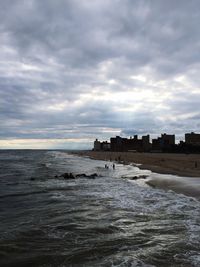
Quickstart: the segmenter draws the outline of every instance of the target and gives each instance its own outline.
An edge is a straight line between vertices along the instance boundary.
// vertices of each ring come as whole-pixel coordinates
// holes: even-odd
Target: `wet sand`
[[[104,152],[86,151],[82,151],[78,154],[82,156],[87,156],[91,158],[96,159],[114,161],[118,161],[122,162],[126,164],[142,164],[138,166],[141,169],[147,169],[157,173],[167,174],[171,174],[180,176],[191,177],[200,177],[200,155],[196,154],[181,154],[159,153],[144,153],[122,152]]]

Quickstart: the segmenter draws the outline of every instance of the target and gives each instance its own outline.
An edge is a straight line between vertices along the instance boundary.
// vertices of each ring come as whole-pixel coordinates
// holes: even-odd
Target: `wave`
[[[43,194],[48,193],[48,190],[41,190],[43,191],[39,190],[41,191],[35,191],[23,193],[19,192],[21,193],[8,194],[0,196],[0,200],[1,199],[12,197],[18,197],[32,195],[39,194]]]
[[[145,183],[152,187],[159,188],[167,190],[171,190],[177,193],[181,193],[187,196],[194,197],[198,199],[200,199],[200,187],[198,186],[200,178],[193,178],[187,177],[189,178],[175,176],[169,175],[157,175],[155,174],[151,176],[151,178]]]

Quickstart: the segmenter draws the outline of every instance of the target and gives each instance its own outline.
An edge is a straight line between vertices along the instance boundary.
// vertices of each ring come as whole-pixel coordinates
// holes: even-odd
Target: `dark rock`
[[[74,179],[76,178],[74,176],[71,172],[69,175],[69,178]]]
[[[85,173],[81,174],[77,174],[76,177],[77,178],[83,178],[94,179],[98,176],[97,173],[94,173],[90,175],[86,175]]]
[[[132,180],[145,179],[149,176],[147,175],[139,175],[137,176],[128,177],[124,176],[121,178],[124,178]]]
[[[82,177],[86,177],[88,176],[84,173],[82,174],[78,174],[77,173],[76,178]]]
[[[141,175],[140,178],[145,179],[149,176],[147,175]]]
[[[95,173],[88,175],[84,173],[80,174],[77,174],[75,175],[71,173],[64,173],[59,176],[56,175],[55,178],[57,178],[61,177],[65,179],[71,179],[82,178],[95,179],[98,175],[99,174]]]
[[[132,180],[137,180],[138,178],[138,176],[134,176],[129,178]]]
[[[63,174],[59,177],[63,177],[65,179],[75,179],[75,176],[71,173],[65,173]]]
[[[138,175],[140,176],[135,176],[129,178],[132,180],[145,179],[149,176],[145,175]]]
[[[93,173],[93,174],[87,176],[87,178],[94,179],[98,176],[97,173]]]
[[[31,181],[35,181],[36,179],[33,177],[30,178]]]

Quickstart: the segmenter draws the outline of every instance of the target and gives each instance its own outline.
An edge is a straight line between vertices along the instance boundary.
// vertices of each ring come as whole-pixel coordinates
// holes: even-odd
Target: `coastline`
[[[154,153],[122,152],[118,152],[86,151],[80,151],[74,153],[81,156],[85,156],[89,157],[93,159],[109,161],[119,161],[125,164],[137,164],[137,167],[141,169],[146,169],[156,173],[164,174],[168,174],[186,177],[200,177],[200,154],[185,154],[163,153]]]

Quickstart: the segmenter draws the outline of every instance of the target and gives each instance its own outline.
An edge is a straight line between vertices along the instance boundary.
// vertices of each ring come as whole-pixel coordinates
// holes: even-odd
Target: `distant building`
[[[142,136],[140,140],[137,135],[129,138],[125,138],[118,136],[110,138],[110,143],[107,141],[100,142],[97,138],[94,142],[94,146],[93,151],[102,151],[125,152],[156,152],[179,153],[200,153],[200,135],[193,132],[185,134],[185,142],[181,140],[179,144],[175,144],[175,135],[170,135],[165,133],[156,139],[152,139],[152,144],[150,141],[150,135]]]
[[[152,150],[155,151],[160,151],[167,150],[174,145],[175,145],[175,135],[169,135],[165,133],[160,135],[162,136],[156,139],[152,139]]]
[[[94,146],[93,150],[96,151],[109,151],[110,149],[110,143],[106,141],[100,142],[97,138],[94,142]]]
[[[128,138],[123,138],[119,136],[114,137],[110,138],[110,147],[111,151],[112,151],[118,152],[125,151],[125,143],[127,139]]]
[[[142,141],[143,151],[146,152],[150,151],[151,148],[150,137],[149,135],[145,135],[147,136],[142,136]]]
[[[110,143],[106,141],[105,141],[101,143],[101,150],[106,151],[110,151],[110,147],[111,147]]]
[[[193,132],[189,133],[186,133],[185,136],[185,141],[186,145],[200,146],[200,134],[197,134]]]
[[[166,145],[174,145],[175,143],[175,135],[171,135],[164,133],[165,134],[161,134],[161,139],[163,144]]]
[[[97,138],[94,142],[94,151],[100,151],[101,149],[101,143]]]
[[[157,139],[152,139],[152,150],[154,151],[161,152],[161,140],[160,139],[162,138],[158,137]]]
[[[111,145],[110,148],[111,151],[125,152],[132,151],[139,151],[137,152],[149,151],[151,147],[149,135],[145,136],[142,136],[142,139],[138,139],[138,135],[134,135],[134,138],[130,137],[130,139],[126,138],[123,138],[119,136],[113,137],[110,140]]]
[[[142,152],[143,149],[142,144],[142,140],[137,138],[139,137],[136,135],[134,135],[133,139],[131,136],[130,139],[127,139],[126,142],[125,150],[128,151],[138,151]]]

